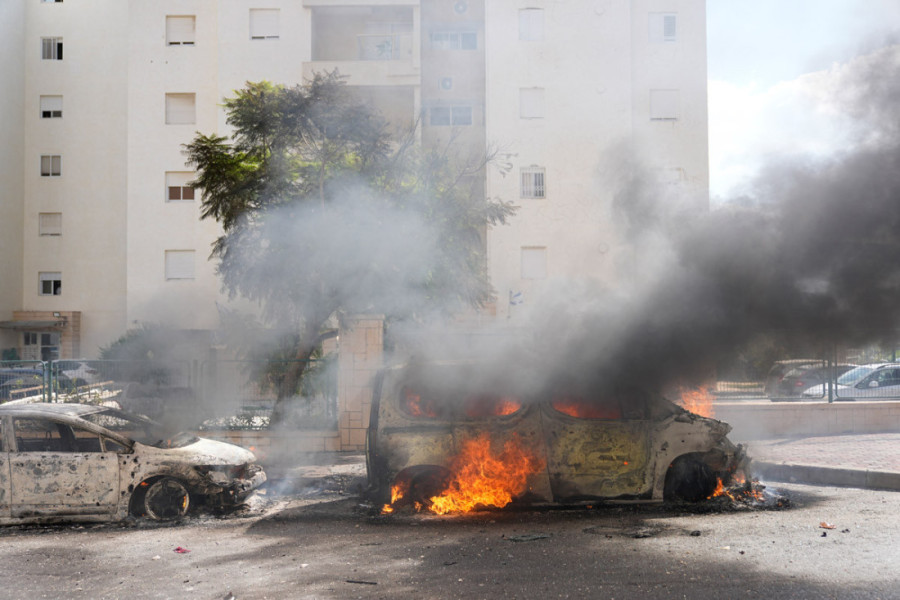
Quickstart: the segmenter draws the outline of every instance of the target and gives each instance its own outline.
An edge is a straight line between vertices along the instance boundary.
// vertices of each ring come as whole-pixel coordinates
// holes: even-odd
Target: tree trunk
[[[320,342],[318,333],[325,320],[310,319],[304,328],[299,340],[294,362],[289,364],[277,396],[270,419],[269,427],[277,426],[284,423],[289,402],[297,397],[297,389],[302,377],[309,365],[310,358]]]

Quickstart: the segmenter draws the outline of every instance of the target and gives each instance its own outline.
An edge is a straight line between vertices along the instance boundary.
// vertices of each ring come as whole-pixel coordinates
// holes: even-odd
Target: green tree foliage
[[[493,297],[486,275],[482,236],[487,226],[506,222],[514,207],[472,191],[471,178],[487,166],[489,157],[459,160],[451,143],[441,148],[424,150],[417,143],[414,128],[400,140],[389,136],[387,123],[349,89],[337,72],[317,74],[306,84],[288,87],[265,82],[249,83],[224,102],[231,137],[199,134],[184,148],[188,163],[197,171],[193,185],[203,193],[202,217],[218,220],[224,230],[211,251],[227,293],[257,301],[266,322],[296,336],[296,360],[309,360],[326,321],[335,313],[366,311],[382,313],[395,318],[424,318],[486,303]],[[298,389],[300,370],[285,376],[282,397],[288,397]]]

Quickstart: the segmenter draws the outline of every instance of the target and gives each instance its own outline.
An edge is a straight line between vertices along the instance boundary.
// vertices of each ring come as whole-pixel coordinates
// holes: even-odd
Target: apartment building
[[[220,101],[248,81],[265,79],[291,85],[321,70],[339,69],[355,90],[400,128],[419,120],[422,144],[442,144],[453,136],[457,148],[481,151],[487,146],[499,148],[501,168],[491,168],[465,182],[474,192],[515,202],[521,209],[511,225],[485,231],[489,273],[499,296],[490,316],[515,318],[514,306],[558,278],[589,277],[613,281],[622,275],[623,240],[610,217],[617,179],[614,159],[622,147],[635,148],[669,194],[703,209],[708,193],[706,106],[705,5],[703,0],[582,0],[564,3],[539,0],[113,0],[7,0],[0,5],[0,42],[5,57],[0,105],[5,130],[0,143],[0,172],[4,183],[0,204],[0,346],[24,358],[89,357],[130,328],[143,323],[163,323],[186,330],[210,331],[218,327],[218,307],[226,303],[208,255],[219,230],[214,221],[202,221],[181,148],[197,131],[227,133]]]

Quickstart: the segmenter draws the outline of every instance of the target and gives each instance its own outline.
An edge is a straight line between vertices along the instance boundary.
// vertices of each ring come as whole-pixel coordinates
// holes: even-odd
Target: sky
[[[851,124],[828,100],[828,87],[855,58],[900,40],[900,0],[707,0],[708,77],[709,85],[710,192],[714,203],[747,193],[753,176],[764,163],[786,156],[824,157],[838,151],[849,142]]]

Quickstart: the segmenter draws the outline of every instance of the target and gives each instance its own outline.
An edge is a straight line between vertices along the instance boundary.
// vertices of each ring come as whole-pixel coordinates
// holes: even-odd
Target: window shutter
[[[663,15],[663,39],[666,41],[675,41],[676,37],[676,15]]]
[[[544,247],[523,247],[521,250],[521,275],[523,279],[544,279],[547,275],[547,249]]]
[[[279,9],[250,9],[250,35],[251,39],[271,39],[279,37]]]
[[[194,259],[195,251],[191,250],[165,250],[165,278],[168,280],[175,280],[194,279],[195,275]]]
[[[60,236],[62,224],[61,221],[62,217],[61,213],[39,213],[39,235],[44,236]]]
[[[543,9],[533,8],[519,9],[519,39],[525,41],[538,41],[543,39],[544,35],[544,13]]]
[[[166,94],[166,124],[190,124],[195,123],[195,94]]]
[[[525,198],[546,198],[545,179],[545,171],[543,167],[529,167],[521,169],[520,174],[520,197]]]
[[[677,120],[678,116],[679,100],[679,90],[650,90],[650,116],[651,120]]]
[[[544,88],[522,88],[520,91],[520,117],[530,119],[544,117]]]
[[[167,43],[170,45],[193,45],[195,42],[195,16],[166,16],[166,27]]]
[[[47,118],[62,117],[62,96],[40,96],[40,113],[42,118]]]
[[[166,172],[166,201],[194,200],[194,189],[187,184],[194,178],[194,172]]]

